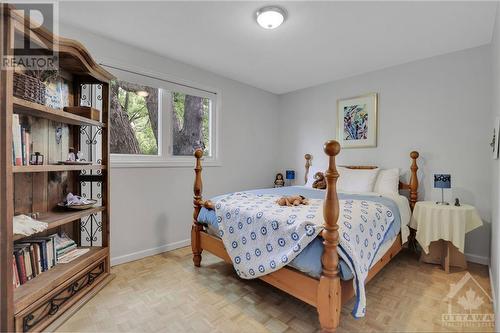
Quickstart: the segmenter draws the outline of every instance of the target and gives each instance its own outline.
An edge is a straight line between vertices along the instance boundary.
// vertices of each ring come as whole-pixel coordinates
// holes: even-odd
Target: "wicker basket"
[[[34,77],[22,73],[16,72],[14,74],[14,79],[13,92],[14,96],[33,102],[40,104],[45,105],[46,97],[46,88],[43,82]]]

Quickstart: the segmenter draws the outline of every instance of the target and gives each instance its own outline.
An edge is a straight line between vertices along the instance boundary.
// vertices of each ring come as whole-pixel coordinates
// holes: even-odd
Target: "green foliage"
[[[203,98],[203,107],[202,130],[203,141],[205,147],[204,154],[208,156],[211,150],[210,147],[210,99],[207,98]],[[186,94],[176,92],[172,92],[173,102],[173,110],[175,118],[179,125],[179,129],[183,129],[183,124],[185,108],[185,100]]]
[[[122,108],[127,114],[132,128],[138,141],[141,154],[148,155],[158,155],[158,144],[153,131],[150,120],[145,97],[141,97],[132,91],[128,91],[119,87],[118,92],[118,99]],[[205,147],[205,155],[209,155],[211,150],[210,147],[210,99],[203,98],[202,136]],[[173,102],[173,110],[175,117],[180,129],[182,130],[184,121],[185,103],[186,94],[175,92],[161,91],[164,93],[171,93]]]
[[[127,112],[131,126],[139,143],[141,154],[148,155],[158,155],[158,145],[152,129],[146,104],[145,98],[140,96],[133,92],[128,92],[120,87],[119,90],[118,98],[123,110]]]

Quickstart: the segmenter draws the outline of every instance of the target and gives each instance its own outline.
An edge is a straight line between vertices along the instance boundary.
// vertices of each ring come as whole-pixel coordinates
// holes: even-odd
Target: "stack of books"
[[[62,234],[61,236],[57,235],[56,236],[55,240],[56,254],[57,261],[61,260],[63,257],[72,251],[77,248],[77,245],[75,241],[74,241],[66,235]]]
[[[12,125],[13,143],[12,147],[13,165],[15,166],[30,165],[31,141],[31,136],[25,127],[21,126],[18,114],[13,114],[12,119]]]
[[[26,238],[19,242],[14,243],[13,264],[13,284],[16,288],[21,285],[34,278],[38,275],[49,270],[58,263],[68,263],[82,255],[88,251],[88,249],[77,249],[77,244],[64,233],[61,235],[55,234],[45,237]]]
[[[14,274],[13,281],[15,288],[23,284],[40,274],[54,267],[56,263],[56,244],[55,239],[57,235],[52,235],[47,237],[30,238],[14,244],[13,262],[14,268]]]

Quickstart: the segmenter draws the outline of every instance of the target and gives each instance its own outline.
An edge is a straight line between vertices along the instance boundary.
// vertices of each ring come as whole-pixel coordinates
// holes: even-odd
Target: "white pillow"
[[[374,192],[382,194],[399,194],[399,177],[400,175],[398,167],[393,169],[380,170],[377,177],[374,188]]]
[[[337,182],[337,187],[338,191],[345,192],[356,192],[360,193],[373,192],[375,183],[379,169],[351,169],[344,167],[337,167],[340,176]]]
[[[314,166],[310,166],[306,184],[304,185],[307,187],[311,187],[311,189],[314,182],[315,181],[314,176],[317,172],[324,172],[326,171]]]

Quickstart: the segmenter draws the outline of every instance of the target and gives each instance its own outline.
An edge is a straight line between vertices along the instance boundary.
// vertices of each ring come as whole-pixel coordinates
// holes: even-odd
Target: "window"
[[[193,150],[200,148],[204,149],[205,165],[218,165],[216,116],[218,116],[217,101],[219,94],[203,89],[195,88],[191,85],[174,83],[156,75],[142,74],[109,66],[116,79],[110,83],[110,151],[112,155],[111,164],[116,167],[147,166],[193,166]]]
[[[177,92],[172,92],[173,105],[172,110],[172,155],[177,156],[192,156],[193,152],[193,148],[203,148],[205,156],[211,156],[210,128],[211,108],[211,99]]]
[[[110,108],[111,115],[110,142],[110,152],[113,154],[126,154],[159,155],[158,126],[158,117],[160,105],[160,89],[118,80],[111,81],[110,90],[111,97]]]

